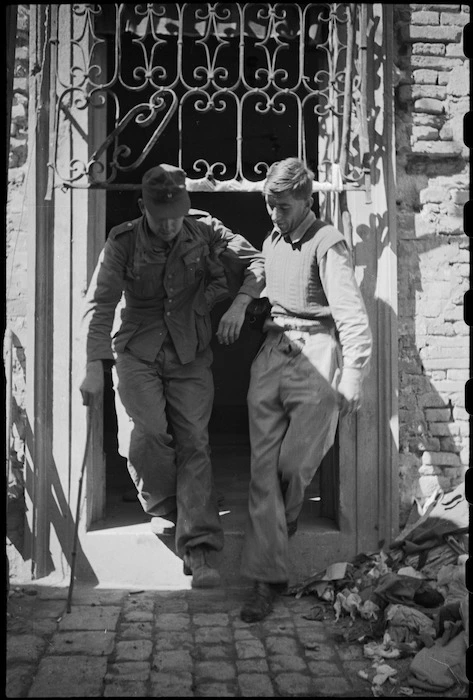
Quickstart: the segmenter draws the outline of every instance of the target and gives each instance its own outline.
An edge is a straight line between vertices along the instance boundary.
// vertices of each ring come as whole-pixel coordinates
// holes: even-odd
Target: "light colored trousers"
[[[288,582],[287,557],[288,541],[287,524],[297,518],[303,505],[305,490],[312,480],[324,456],[334,442],[339,414],[336,396],[336,388],[340,378],[341,350],[333,332],[323,330],[312,335],[299,331],[269,331],[263,345],[252,364],[248,398],[251,452],[251,479],[249,489],[249,514],[242,555],[241,573],[248,578],[269,582]]]
[[[223,532],[220,521],[211,465],[208,437],[208,424],[211,414],[214,392],[213,380],[211,368],[212,352],[210,348],[198,353],[195,360],[184,365],[180,363],[171,340],[167,338],[154,362],[146,362],[127,352],[117,354],[113,375],[117,410],[119,453],[127,459],[128,469],[138,491],[138,497],[145,512],[151,515],[163,516],[177,508],[178,515],[176,527],[176,551],[181,555],[190,547],[205,544],[218,551],[223,548]]]

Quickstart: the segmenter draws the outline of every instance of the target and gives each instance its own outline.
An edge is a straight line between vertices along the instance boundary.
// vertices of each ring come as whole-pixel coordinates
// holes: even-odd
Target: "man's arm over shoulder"
[[[241,235],[233,233],[219,220],[205,212],[198,212],[199,219],[206,227],[210,249],[224,265],[230,294],[234,299],[229,309],[225,312],[220,320],[217,332],[217,337],[220,343],[227,345],[237,341],[244,322],[246,309],[252,299],[259,298],[265,286],[264,265],[264,256]]]
[[[213,254],[217,256],[225,266],[230,293],[233,298],[238,293],[247,295],[252,298],[259,298],[265,285],[264,270],[264,255],[245,238],[239,234],[235,234],[218,219],[203,211],[191,209],[189,213],[209,228],[209,245]]]

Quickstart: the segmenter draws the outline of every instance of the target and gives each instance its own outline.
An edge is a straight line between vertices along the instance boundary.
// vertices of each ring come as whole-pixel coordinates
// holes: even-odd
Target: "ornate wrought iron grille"
[[[52,94],[55,100],[55,118],[51,120],[50,165],[57,185],[111,189],[138,188],[143,172],[157,162],[173,162],[186,169],[190,190],[260,190],[270,163],[296,154],[319,174],[315,189],[338,190],[366,186],[368,138],[365,92],[366,56],[366,29],[362,5],[342,3],[256,3],[120,4],[50,5],[50,18]],[[64,143],[70,157],[64,158]]]

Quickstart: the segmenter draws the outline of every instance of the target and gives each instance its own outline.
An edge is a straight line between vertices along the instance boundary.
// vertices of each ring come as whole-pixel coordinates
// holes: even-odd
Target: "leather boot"
[[[209,551],[207,547],[203,546],[196,546],[189,549],[183,558],[184,562],[184,575],[192,575],[192,588],[211,588],[220,585],[220,576],[218,571],[209,563],[208,559]]]
[[[243,621],[249,623],[259,621],[265,618],[273,610],[273,601],[275,596],[275,592],[271,584],[263,581],[254,581],[253,589],[241,610],[240,616]]]

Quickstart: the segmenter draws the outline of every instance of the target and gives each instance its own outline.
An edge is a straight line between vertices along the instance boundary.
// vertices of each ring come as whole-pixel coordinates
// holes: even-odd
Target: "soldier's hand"
[[[340,382],[338,386],[338,401],[341,415],[349,415],[359,410],[362,400],[362,392],[361,371],[355,368],[344,368]]]
[[[238,338],[245,319],[245,312],[248,305],[251,300],[251,296],[244,294],[238,294],[227,311],[223,315],[219,323],[217,331],[217,338],[220,344],[229,345],[236,341]]]
[[[104,387],[104,383],[103,364],[101,360],[96,360],[88,363],[87,364],[86,374],[80,386],[83,401],[83,405],[89,406],[95,402],[102,395]]]

